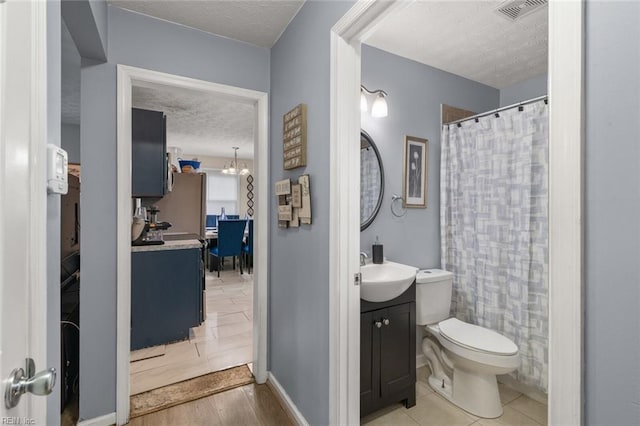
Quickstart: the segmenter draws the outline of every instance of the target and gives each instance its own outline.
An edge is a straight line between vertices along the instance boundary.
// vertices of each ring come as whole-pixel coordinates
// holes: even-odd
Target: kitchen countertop
[[[154,251],[167,250],[196,249],[202,248],[202,244],[199,240],[195,239],[188,239],[184,240],[166,241],[161,245],[152,245],[132,246],[130,250],[133,252]]]

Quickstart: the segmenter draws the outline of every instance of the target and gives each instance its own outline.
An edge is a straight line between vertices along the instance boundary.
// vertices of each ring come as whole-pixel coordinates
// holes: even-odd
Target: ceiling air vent
[[[500,5],[496,10],[497,13],[502,16],[511,21],[516,21],[548,4],[548,0],[511,0],[513,1],[508,1]]]

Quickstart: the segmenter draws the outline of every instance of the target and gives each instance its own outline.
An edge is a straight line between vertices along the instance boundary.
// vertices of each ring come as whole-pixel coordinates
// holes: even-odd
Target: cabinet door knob
[[[375,323],[374,323],[377,328],[381,328],[382,326],[382,322],[380,321],[375,321]]]
[[[390,323],[389,319],[385,318],[383,320],[383,324],[386,326],[388,326]]]

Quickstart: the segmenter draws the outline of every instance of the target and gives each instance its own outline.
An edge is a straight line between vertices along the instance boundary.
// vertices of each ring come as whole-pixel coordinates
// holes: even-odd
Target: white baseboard
[[[297,424],[303,426],[308,426],[309,424],[293,402],[289,396],[270,370],[268,374],[267,384],[278,394],[278,396],[285,405],[289,412],[293,417]]]
[[[77,424],[77,426],[108,426],[115,425],[117,420],[116,413],[114,412],[105,415],[93,418],[80,421]]]

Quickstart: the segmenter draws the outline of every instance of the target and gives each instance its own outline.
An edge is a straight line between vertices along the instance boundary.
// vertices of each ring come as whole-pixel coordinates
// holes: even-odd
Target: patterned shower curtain
[[[521,365],[512,375],[520,382],[547,392],[548,343],[548,109],[543,100],[522,106],[523,112],[515,108],[500,112],[497,118],[493,115],[455,125],[443,125],[441,149],[441,236],[443,268],[454,273],[452,315],[462,320],[494,330],[513,340],[519,347]]]

